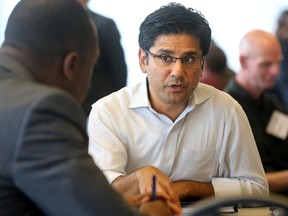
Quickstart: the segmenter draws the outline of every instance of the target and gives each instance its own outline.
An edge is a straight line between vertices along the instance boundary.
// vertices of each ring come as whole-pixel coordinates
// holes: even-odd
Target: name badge
[[[288,115],[279,111],[274,111],[270,119],[266,128],[266,131],[267,133],[272,135],[283,140],[284,140],[287,138],[288,132]]]

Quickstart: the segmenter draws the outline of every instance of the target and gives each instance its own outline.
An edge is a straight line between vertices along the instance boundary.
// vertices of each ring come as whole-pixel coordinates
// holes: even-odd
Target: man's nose
[[[179,77],[183,76],[184,72],[184,65],[180,59],[173,59],[173,64],[171,64],[171,76],[178,77]]]

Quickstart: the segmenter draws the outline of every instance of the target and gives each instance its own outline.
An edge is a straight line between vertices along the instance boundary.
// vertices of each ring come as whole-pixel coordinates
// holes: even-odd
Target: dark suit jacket
[[[105,96],[126,86],[127,76],[127,69],[125,61],[124,53],[121,45],[120,38],[120,34],[113,20],[93,12],[89,11],[96,26],[98,32],[100,49],[100,57],[96,65],[95,65],[89,90],[86,98],[82,105],[87,117],[91,109],[91,105],[99,99]]]
[[[36,82],[22,65],[0,52],[0,182],[0,216],[37,215],[54,215],[69,216],[73,215],[82,216],[91,215],[95,216],[122,215],[140,215],[134,209],[128,206],[120,196],[116,193],[88,154],[88,144],[85,126],[85,118],[79,106],[72,97],[62,90],[47,86]]]

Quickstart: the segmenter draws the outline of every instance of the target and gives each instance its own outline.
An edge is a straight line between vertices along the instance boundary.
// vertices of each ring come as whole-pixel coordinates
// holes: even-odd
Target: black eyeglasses
[[[200,68],[201,66],[201,62],[203,58],[199,56],[193,55],[180,58],[171,56],[166,54],[158,55],[154,54],[149,51],[145,49],[145,52],[151,56],[152,56],[156,63],[158,65],[162,67],[168,67],[172,65],[177,62],[178,58],[184,66],[188,68]]]

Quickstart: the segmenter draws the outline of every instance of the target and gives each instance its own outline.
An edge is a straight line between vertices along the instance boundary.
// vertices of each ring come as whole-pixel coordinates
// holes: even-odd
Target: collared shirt
[[[207,85],[199,83],[198,87],[191,97],[187,106],[174,122],[166,116],[153,110],[148,99],[146,81],[133,87],[126,87],[101,99],[94,104],[88,121],[89,145],[89,152],[108,179],[110,183],[118,176],[128,174],[142,167],[149,165],[157,167],[173,181],[182,180],[191,180],[205,182],[212,182],[216,197],[236,195],[268,195],[268,185],[255,142],[246,115],[239,104],[227,94]]]

